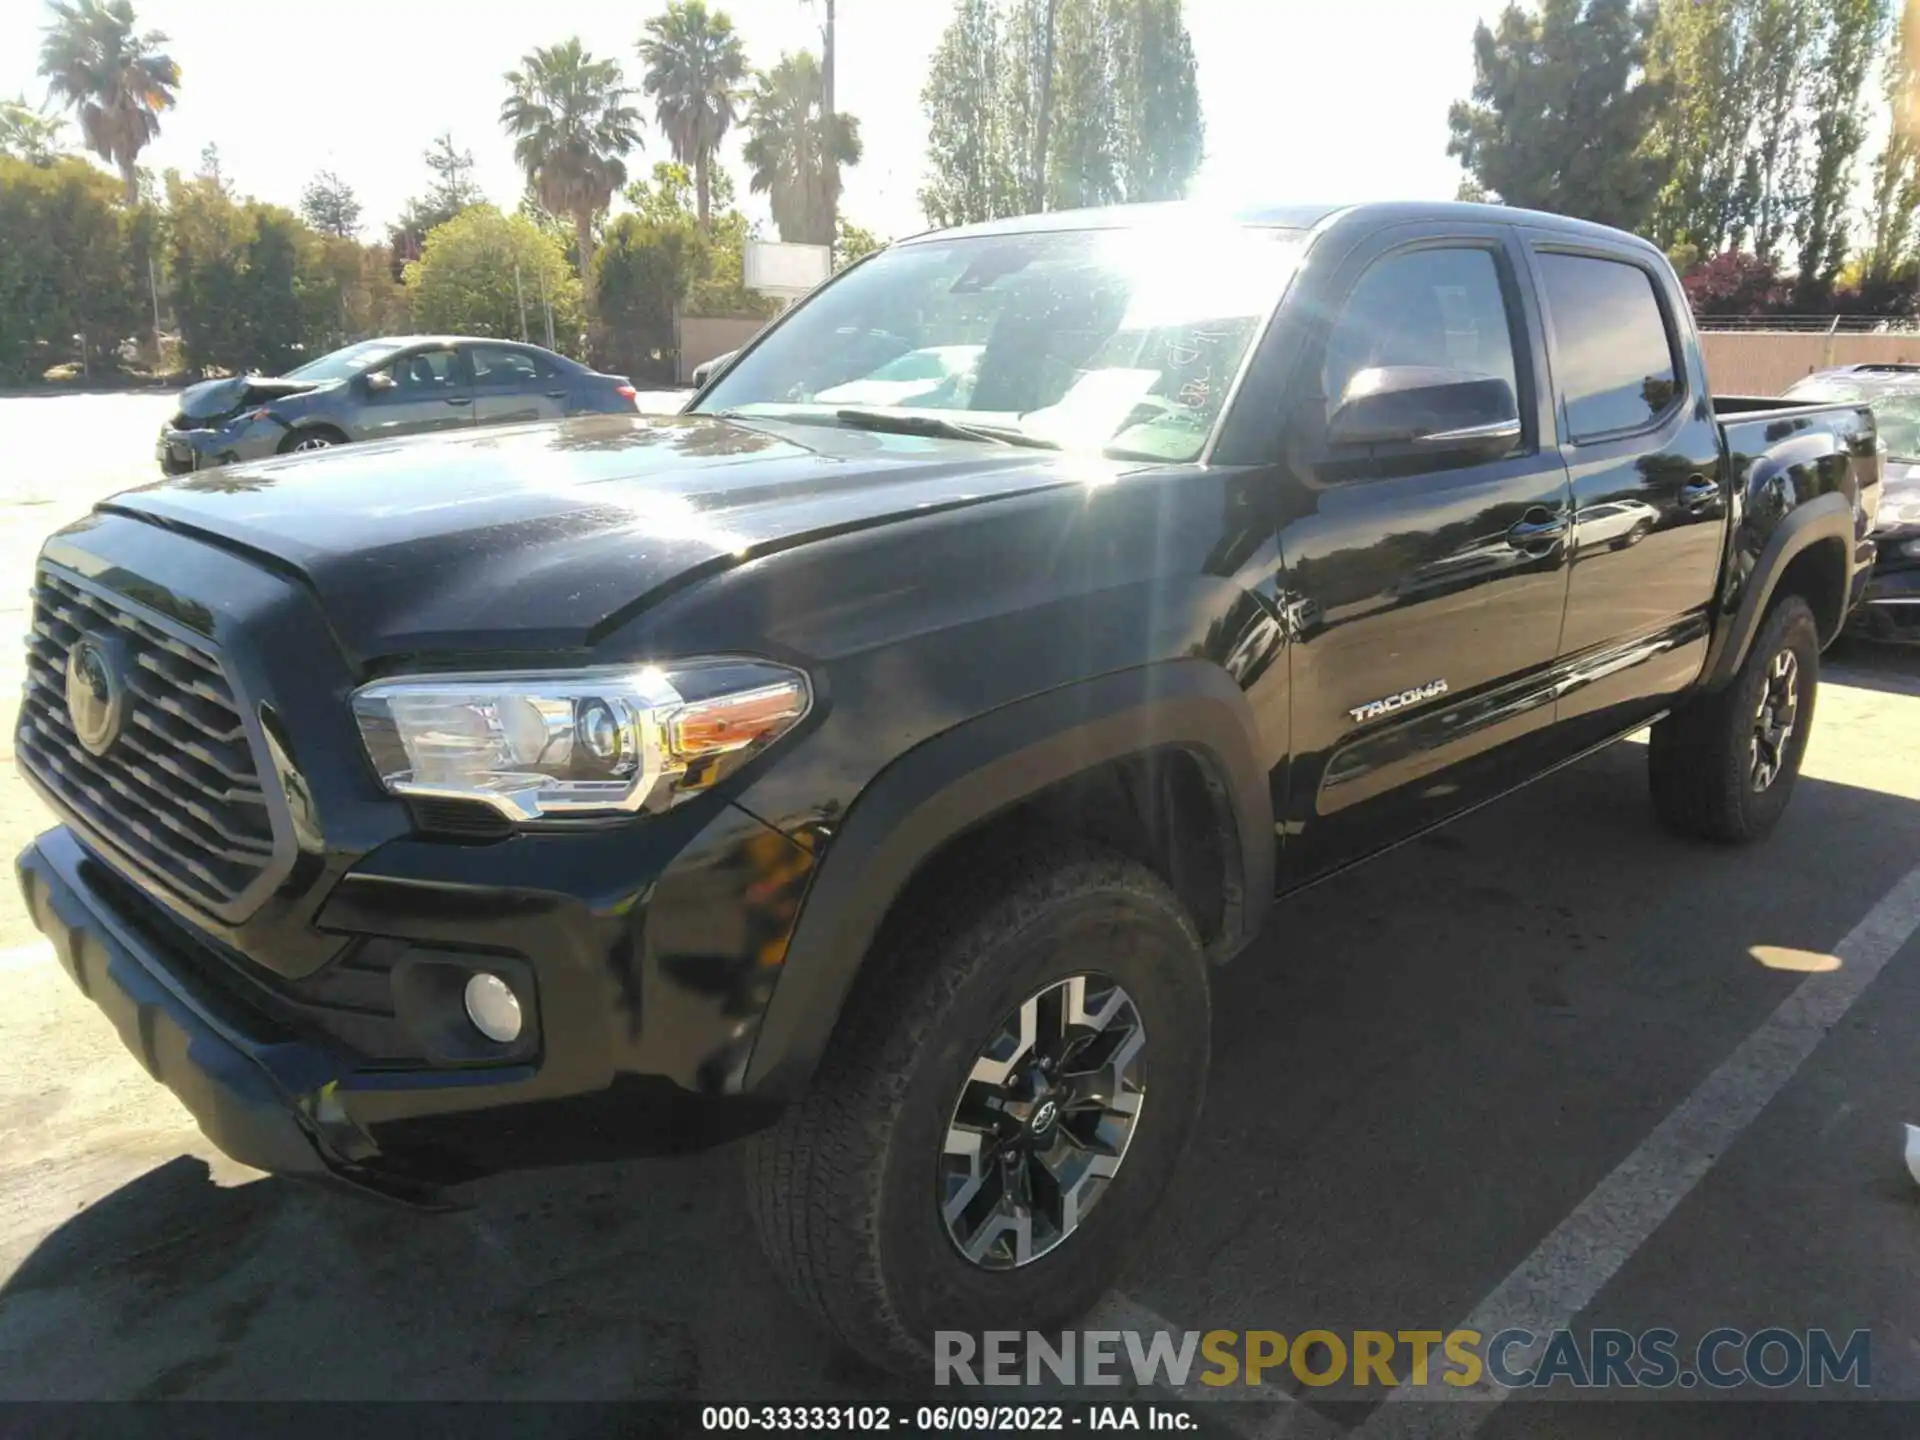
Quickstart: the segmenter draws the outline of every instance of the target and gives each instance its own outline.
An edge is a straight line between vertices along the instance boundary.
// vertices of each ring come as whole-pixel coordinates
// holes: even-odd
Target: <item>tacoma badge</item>
[[[1436,679],[1394,695],[1351,708],[1348,712],[1356,723],[1367,721],[1396,711],[1413,704],[1447,693],[1448,685],[1444,679]]]

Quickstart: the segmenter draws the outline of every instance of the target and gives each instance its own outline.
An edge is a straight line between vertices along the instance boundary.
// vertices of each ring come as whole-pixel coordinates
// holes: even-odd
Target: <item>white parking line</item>
[[[1453,1328],[1490,1336],[1517,1327],[1541,1336],[1569,1326],[1747,1128],[1920,927],[1920,867],[1914,868],[1884,896],[1835,949],[1840,968],[1808,976],[1745,1041],[1654,1129],[1494,1291]],[[1353,1433],[1365,1437],[1416,1435],[1471,1436],[1510,1392],[1486,1378],[1468,1387],[1402,1385]],[[1482,1402],[1465,1406],[1405,1403],[1461,1400]],[[1525,1364],[1518,1346],[1511,1353],[1511,1364]]]
[[[51,962],[54,958],[50,944],[43,940],[32,944],[0,950],[0,972],[30,968],[35,965]]]
[[[1290,1391],[1268,1384],[1210,1387],[1191,1379],[1180,1386],[1162,1384],[1158,1388],[1189,1403],[1208,1404],[1235,1402],[1248,1408],[1227,1412],[1229,1427],[1251,1440],[1329,1440],[1344,1433],[1344,1429],[1298,1401]],[[1111,1294],[1078,1324],[1080,1331],[1099,1330],[1132,1331],[1144,1338],[1163,1331],[1176,1340],[1187,1329],[1123,1295]]]

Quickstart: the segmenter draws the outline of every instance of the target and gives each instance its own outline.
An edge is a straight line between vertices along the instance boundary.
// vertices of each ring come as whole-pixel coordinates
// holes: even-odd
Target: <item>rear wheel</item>
[[[749,1192],[757,1226],[773,1265],[792,1294],[857,1350],[881,1365],[924,1374],[935,1330],[1055,1329],[1091,1307],[1111,1285],[1177,1169],[1203,1097],[1210,1028],[1206,967],[1193,925],[1162,880],[1131,859],[1072,844],[978,872],[883,936],[809,1093],[793,1104],[775,1128],[748,1141]]]
[[[1734,680],[1716,693],[1701,697],[1654,726],[1649,747],[1650,783],[1656,810],[1665,825],[1683,835],[1724,842],[1754,841],[1769,832],[1785,810],[1800,767],[1812,722],[1820,662],[1818,629],[1811,610],[1803,598],[1791,594],[1775,603]]]

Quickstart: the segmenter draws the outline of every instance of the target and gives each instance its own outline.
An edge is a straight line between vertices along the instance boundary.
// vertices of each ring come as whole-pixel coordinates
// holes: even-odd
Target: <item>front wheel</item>
[[[1669,828],[1686,836],[1730,843],[1758,840],[1771,830],[1785,810],[1801,764],[1812,723],[1820,663],[1819,633],[1811,610],[1802,597],[1790,594],[1774,605],[1735,678],[1720,691],[1698,698],[1653,726],[1649,749],[1650,784],[1656,811]]]
[[[306,453],[332,448],[344,442],[344,437],[331,430],[317,428],[291,432],[278,447],[279,454]]]
[[[973,873],[881,938],[811,1088],[771,1130],[748,1141],[749,1198],[766,1252],[789,1291],[855,1349],[881,1365],[924,1376],[935,1330],[1055,1330],[1092,1306],[1113,1283],[1179,1165],[1202,1101],[1211,1029],[1206,967],[1193,923],[1159,877],[1125,857],[1074,844]]]

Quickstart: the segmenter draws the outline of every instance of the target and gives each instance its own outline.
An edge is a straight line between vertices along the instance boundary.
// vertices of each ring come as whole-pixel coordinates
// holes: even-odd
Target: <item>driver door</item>
[[[1493,796],[1533,773],[1554,718],[1552,676],[1567,595],[1566,537],[1572,504],[1546,391],[1538,311],[1518,277],[1526,273],[1504,227],[1450,226],[1409,241],[1405,230],[1363,247],[1327,279],[1314,303],[1330,320],[1296,390],[1305,396],[1291,420],[1294,505],[1280,536],[1298,628],[1292,654],[1293,756],[1288,774],[1289,872],[1295,880],[1326,872]],[[1339,444],[1328,439],[1332,415],[1383,368],[1403,366],[1508,383],[1515,399],[1522,431],[1504,454],[1449,453],[1424,446]]]
[[[365,439],[376,439],[463,428],[473,424],[473,392],[460,358],[452,346],[434,346],[406,352],[370,374],[385,377],[385,382],[373,379],[367,384],[361,411],[361,430]]]

